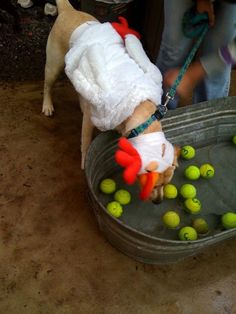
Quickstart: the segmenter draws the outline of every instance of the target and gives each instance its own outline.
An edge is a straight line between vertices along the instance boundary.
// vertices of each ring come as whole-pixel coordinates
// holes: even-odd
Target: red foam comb
[[[140,38],[140,34],[134,30],[133,30],[129,28],[127,20],[124,17],[120,16],[119,15],[118,19],[120,23],[116,22],[111,23],[111,24],[113,27],[118,33],[122,38],[123,39],[125,39],[125,36],[129,34],[135,35],[139,40]]]
[[[126,183],[129,184],[133,184],[135,181],[138,173],[141,167],[142,162],[140,156],[138,152],[126,138],[120,138],[119,143],[118,141],[119,150],[116,151],[115,155],[115,159],[117,163],[121,166],[125,168],[124,172],[123,173],[123,177]]]

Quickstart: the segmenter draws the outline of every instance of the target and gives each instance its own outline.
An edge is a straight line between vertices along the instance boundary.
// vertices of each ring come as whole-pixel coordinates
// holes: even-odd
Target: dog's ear
[[[178,158],[180,157],[181,148],[178,146],[174,145],[174,155],[173,166],[177,167],[179,166],[178,162]]]

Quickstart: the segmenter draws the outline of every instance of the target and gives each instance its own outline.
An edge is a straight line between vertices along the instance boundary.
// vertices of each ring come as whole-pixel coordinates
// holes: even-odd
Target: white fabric
[[[169,167],[173,165],[174,157],[174,148],[172,144],[166,139],[163,132],[154,132],[152,133],[145,134],[129,139],[129,140],[134,147],[140,155],[142,162],[142,167],[139,172],[139,174],[146,172],[145,169],[151,161],[156,161],[158,164],[157,172],[162,173]]]
[[[125,40],[125,46],[128,53],[131,58],[136,62],[146,75],[150,77],[150,79],[154,81],[157,85],[161,87],[160,85],[162,82],[162,76],[159,70],[155,64],[151,63],[143,48],[141,43],[136,36],[132,35],[126,35]],[[162,95],[162,91],[161,89],[161,93]]]
[[[102,131],[114,129],[132,114],[134,110],[142,101],[149,100],[157,105],[161,103],[162,89],[162,76],[159,70],[150,61],[146,55],[140,42],[134,35],[128,35],[125,40],[125,45],[122,39],[114,29],[110,23],[88,22],[80,26],[73,32],[70,42],[70,49],[65,58],[66,67],[65,71],[75,88],[91,105],[91,118],[94,125]]]

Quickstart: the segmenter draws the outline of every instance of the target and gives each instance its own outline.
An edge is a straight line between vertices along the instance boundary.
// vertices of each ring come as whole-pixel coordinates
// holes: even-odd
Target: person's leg
[[[205,101],[228,96],[229,91],[230,81],[231,67],[227,65],[219,72],[215,75],[211,75],[214,71],[213,67],[216,66],[212,57],[218,50],[221,46],[226,45],[234,38],[236,34],[236,30],[235,26],[236,22],[236,4],[232,4],[222,1],[216,1],[216,23],[214,27],[209,30],[207,34],[202,47],[200,61],[207,75],[204,80],[199,83],[194,91],[193,102],[194,103]]]
[[[192,0],[182,0],[181,2],[174,0],[164,0],[164,27],[163,31],[161,44],[158,55],[157,59],[156,64],[162,73],[166,72],[166,70],[182,65],[183,62],[188,54],[190,48],[192,43],[192,40],[185,37],[182,30],[182,19],[184,14],[192,5]]]
[[[182,65],[188,54],[192,44],[192,40],[185,37],[182,30],[182,19],[184,14],[193,4],[192,0],[183,0],[179,1],[173,0],[164,0],[164,27],[163,31],[161,44],[158,55],[156,63],[163,76],[169,69],[182,66]],[[175,108],[177,105],[177,101],[175,101],[170,104],[170,108]],[[164,87],[164,97],[166,92]]]

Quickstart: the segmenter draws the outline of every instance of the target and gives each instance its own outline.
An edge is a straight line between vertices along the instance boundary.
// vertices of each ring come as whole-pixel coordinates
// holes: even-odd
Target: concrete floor
[[[80,138],[81,116],[77,102],[77,97],[71,86],[66,82],[59,82],[55,89],[56,115],[52,118],[47,118],[40,114],[42,98],[42,82],[0,84],[0,254],[0,314],[91,314],[201,314],[227,314],[236,313],[236,239],[230,240],[177,264],[165,266],[144,265],[125,256],[110,245],[99,230],[87,197],[87,188],[84,174],[80,169]]]

